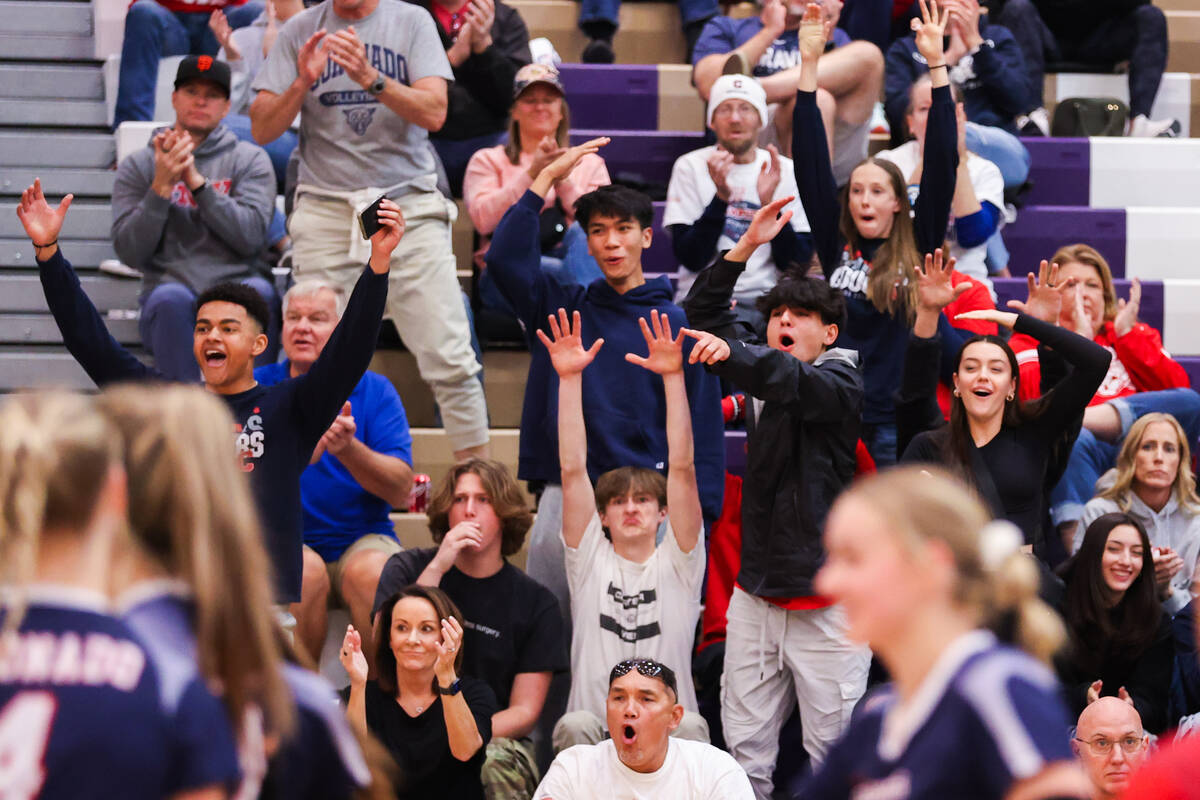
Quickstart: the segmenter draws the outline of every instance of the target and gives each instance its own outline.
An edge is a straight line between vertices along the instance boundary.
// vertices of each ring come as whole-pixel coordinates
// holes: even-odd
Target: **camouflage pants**
[[[481,775],[487,800],[531,800],[540,779],[532,744],[529,739],[498,738],[490,741],[486,750],[486,759],[483,765]]]

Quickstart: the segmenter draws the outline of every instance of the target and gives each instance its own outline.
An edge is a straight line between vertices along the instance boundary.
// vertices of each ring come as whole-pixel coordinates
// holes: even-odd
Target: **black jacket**
[[[722,257],[699,274],[683,306],[692,326],[723,336],[730,344],[731,356],[708,369],[764,403],[748,438],[748,457],[742,499],[742,551],[737,583],[747,592],[764,597],[786,598],[815,595],[813,580],[824,559],[822,536],[825,519],[836,497],[852,480],[856,464],[855,453],[861,422],[864,388],[856,352],[842,349],[829,349],[811,364],[762,344],[759,335],[729,312],[729,298],[745,264],[729,262]]]
[[[491,33],[493,44],[481,53],[471,55],[460,65],[453,69],[454,82],[448,85],[448,108],[446,122],[440,130],[432,134],[432,138],[458,141],[504,131],[511,106],[514,77],[519,68],[530,63],[529,36],[525,23],[516,10],[496,0],[494,20]],[[410,0],[430,11],[444,48],[448,50],[454,42],[437,21],[430,7],[431,0]]]

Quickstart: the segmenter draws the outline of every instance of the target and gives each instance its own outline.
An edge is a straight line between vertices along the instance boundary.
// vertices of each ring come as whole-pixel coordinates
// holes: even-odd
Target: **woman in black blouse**
[[[962,289],[952,285],[953,259],[943,266],[941,250],[928,257],[918,279],[918,311],[905,358],[903,381],[897,405],[897,422],[905,460],[946,464],[973,485],[998,518],[1008,519],[1022,530],[1026,541],[1041,553],[1047,493],[1058,479],[1081,425],[1083,412],[1106,373],[1112,355],[1098,344],[1042,319],[1057,319],[1063,287],[1054,285],[1058,270],[1043,263],[1039,277],[1029,276],[1030,300],[1014,305],[1028,314],[983,309],[957,315],[961,318],[988,320],[1035,338],[1073,368],[1062,381],[1037,400],[1025,404],[1018,399],[1019,373],[1016,357],[1006,342],[995,336],[972,336],[958,349],[954,364],[950,424],[945,425],[936,401],[941,346],[937,317]]]
[[[461,613],[445,593],[436,588],[410,585],[382,604],[376,626],[376,680],[368,681],[368,663],[361,649],[361,635],[349,625],[341,650],[341,661],[349,676],[347,718],[375,735],[389,750],[400,767],[397,797],[406,800],[484,800],[480,771],[491,734],[491,717],[497,710],[495,697],[484,681],[457,677],[461,666],[463,633]]]

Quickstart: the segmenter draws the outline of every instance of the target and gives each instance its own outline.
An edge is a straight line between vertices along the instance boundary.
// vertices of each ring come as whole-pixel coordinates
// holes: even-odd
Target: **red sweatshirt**
[[[972,334],[997,334],[997,327],[995,323],[979,320],[955,320],[955,316],[966,311],[995,308],[989,290],[982,282],[961,273],[955,272],[951,275],[954,287],[968,282],[972,286],[942,311],[954,327]],[[944,416],[949,419],[951,388],[940,382],[937,388],[937,397]]]
[[[1089,405],[1097,405],[1118,398],[1141,392],[1190,387],[1190,381],[1183,367],[1173,360],[1164,348],[1158,331],[1143,323],[1137,323],[1126,335],[1117,337],[1112,321],[1105,321],[1093,341],[1114,353],[1108,373]],[[1041,377],[1036,342],[1027,336],[1017,334],[1012,337],[1010,344],[1017,355],[1020,372],[1020,396],[1022,400],[1032,400],[1041,395]]]
[[[189,12],[210,14],[214,10],[243,5],[247,0],[155,0],[163,7],[173,12]]]

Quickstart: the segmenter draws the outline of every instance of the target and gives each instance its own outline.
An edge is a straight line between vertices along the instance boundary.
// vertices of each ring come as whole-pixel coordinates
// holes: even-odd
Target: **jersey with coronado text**
[[[103,597],[71,587],[38,585],[30,590],[30,604],[16,633],[8,637],[0,651],[0,795],[6,800],[135,800],[166,797],[178,788],[172,785],[170,719],[163,707],[159,677],[145,650],[125,624],[107,613]]]

